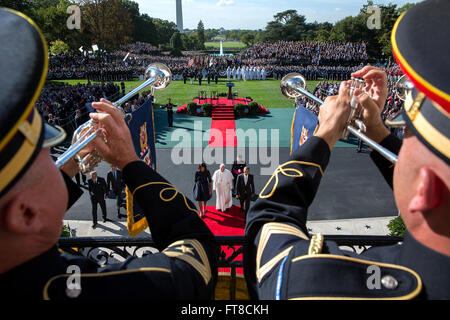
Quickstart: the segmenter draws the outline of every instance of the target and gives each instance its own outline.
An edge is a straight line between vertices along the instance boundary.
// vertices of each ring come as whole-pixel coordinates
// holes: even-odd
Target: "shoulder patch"
[[[202,277],[206,285],[210,282],[212,276],[210,264],[206,252],[201,244],[198,240],[190,239],[185,239],[173,243],[166,248],[163,252],[166,256],[182,260],[187,263],[197,271]]]

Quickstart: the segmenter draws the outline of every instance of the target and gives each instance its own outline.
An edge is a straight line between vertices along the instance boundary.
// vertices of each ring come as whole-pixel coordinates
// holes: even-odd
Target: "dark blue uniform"
[[[360,255],[355,253],[341,250],[334,242],[325,241],[321,235],[310,236],[306,227],[307,211],[314,198],[330,157],[329,147],[325,141],[318,137],[313,136],[295,152],[291,160],[279,166],[261,193],[260,197],[248,214],[244,258],[245,274],[251,298],[268,299],[411,299],[417,298],[432,299],[450,299],[450,258],[426,247],[408,234],[401,245],[371,248]],[[372,158],[391,186],[393,166],[378,154],[373,153]],[[391,135],[380,144],[394,152],[398,152],[401,143],[397,138]],[[379,286],[373,276],[378,272],[379,278]]]
[[[132,257],[119,264],[112,264],[102,267],[84,257],[65,253],[61,254],[56,246],[37,257],[5,273],[0,275],[0,286],[7,299],[23,298],[28,299],[69,299],[72,294],[68,289],[67,282],[72,273],[68,273],[68,266],[78,266],[81,271],[81,294],[76,298],[83,299],[207,299],[212,298],[217,276],[217,264],[218,248],[212,233],[193,210],[195,206],[152,169],[143,162],[138,161],[128,164],[123,171],[123,180],[134,195],[134,198],[143,210],[149,223],[153,239],[161,252],[140,258]],[[71,179],[64,175],[70,198],[69,204],[71,205],[81,196],[81,191]]]

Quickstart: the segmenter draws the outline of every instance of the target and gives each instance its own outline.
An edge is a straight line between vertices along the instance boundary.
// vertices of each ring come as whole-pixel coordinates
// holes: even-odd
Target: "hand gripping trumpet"
[[[372,148],[378,152],[389,161],[395,164],[397,161],[397,155],[380,145],[365,135],[366,128],[360,117],[361,112],[358,112],[357,107],[357,103],[353,95],[354,90],[358,88],[363,89],[365,85],[364,80],[360,79],[352,78],[351,88],[350,93],[352,98],[351,99],[350,107],[351,109],[349,117],[347,121],[347,125],[342,135],[342,139],[347,139],[350,133],[351,133],[363,141]],[[287,98],[297,100],[303,96],[320,105],[324,103],[323,101],[306,90],[306,81],[304,77],[297,73],[291,73],[282,78],[280,87],[282,94]],[[396,92],[400,99],[404,99],[408,91],[412,89],[412,84],[408,81],[406,77],[402,77],[397,83]]]
[[[74,133],[71,146],[59,157],[55,163],[57,167],[60,167],[72,158],[75,157],[81,172],[84,174],[90,173],[101,160],[101,159],[96,150],[94,150],[82,158],[77,154],[102,132],[97,126],[96,122],[89,120],[78,128]],[[165,65],[161,63],[154,63],[147,67],[145,74],[146,81],[120,99],[113,103],[123,115],[125,118],[125,113],[120,106],[131,98],[141,90],[147,87],[158,90],[166,88],[170,83],[172,79],[172,75],[170,69]]]

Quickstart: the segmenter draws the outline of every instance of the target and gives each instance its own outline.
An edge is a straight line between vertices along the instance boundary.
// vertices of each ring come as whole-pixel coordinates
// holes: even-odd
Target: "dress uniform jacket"
[[[137,161],[127,165],[123,171],[123,178],[135,199],[144,212],[149,223],[153,239],[160,252],[140,258],[130,257],[123,263],[101,266],[82,256],[77,256],[66,253],[61,254],[56,245],[46,252],[35,258],[5,273],[0,275],[0,286],[6,299],[24,298],[39,299],[70,299],[73,294],[67,284],[72,273],[68,273],[69,266],[78,266],[81,271],[80,281],[81,291],[77,299],[211,299],[217,276],[217,265],[218,247],[211,232],[194,211],[194,205],[144,162]],[[64,174],[69,194],[71,206],[80,196],[82,191]]]
[[[327,241],[320,235],[309,235],[306,226],[308,208],[312,203],[329,160],[330,150],[326,142],[320,138],[313,136],[296,151],[290,161],[280,165],[261,192],[260,197],[248,214],[247,219],[244,253],[245,274],[250,294],[253,298],[266,299],[403,299],[424,298],[431,299],[450,298],[450,258],[424,246],[409,234],[405,236],[403,243],[399,245],[372,248],[360,254],[341,250],[335,242]],[[379,159],[377,155],[372,155],[374,160],[387,180],[392,178],[392,167]],[[393,151],[398,151],[399,143],[393,136],[389,136],[381,144]]]

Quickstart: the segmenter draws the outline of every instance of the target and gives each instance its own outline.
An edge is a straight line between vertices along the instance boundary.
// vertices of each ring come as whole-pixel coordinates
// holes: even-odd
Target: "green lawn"
[[[281,94],[280,87],[280,81],[272,80],[264,81],[236,81],[233,91],[237,91],[240,97],[245,97],[250,96],[258,103],[268,108],[288,108],[293,107],[293,102],[287,99]],[[186,85],[181,81],[173,81],[167,89],[155,92],[156,103],[162,104],[166,103],[167,98],[172,98],[172,102],[180,106],[189,102],[194,97],[199,95],[199,91],[207,91],[209,96],[209,91],[228,92],[228,88],[224,85],[227,83],[226,79],[220,79],[217,85],[212,82],[209,86],[206,81],[202,81],[202,86],[198,86],[198,81],[191,85],[189,79]],[[126,91],[127,93],[139,85],[142,81],[137,80],[135,81],[125,81]],[[72,85],[79,83],[86,83],[88,80],[61,80]],[[314,88],[318,81],[308,81],[307,83],[310,90]]]
[[[223,41],[223,47],[224,49],[229,48],[245,48],[246,46],[245,44],[240,41]],[[220,42],[205,42],[205,47],[208,48],[220,48]]]

